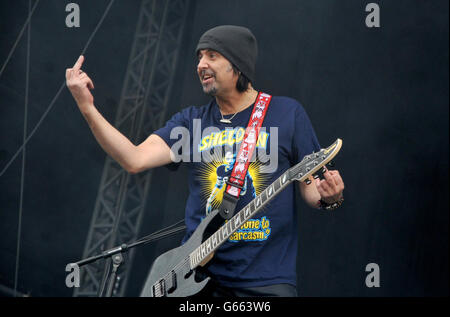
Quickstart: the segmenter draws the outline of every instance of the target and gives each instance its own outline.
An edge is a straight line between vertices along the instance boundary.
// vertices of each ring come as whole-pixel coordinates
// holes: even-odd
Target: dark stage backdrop
[[[333,212],[320,212],[311,209],[299,200],[299,221],[298,292],[303,296],[448,296],[448,151],[449,147],[448,130],[448,1],[379,1],[381,27],[366,28],[366,4],[372,1],[310,0],[237,0],[215,1],[192,1],[173,92],[167,118],[186,106],[204,104],[209,100],[202,92],[196,76],[195,45],[203,32],[218,24],[235,24],[249,27],[257,37],[260,51],[254,87],[272,94],[290,96],[300,101],[309,115],[322,146],[327,146],[338,137],[343,139],[343,149],[335,161],[346,185],[344,206]],[[96,142],[66,87],[47,117],[26,147],[18,291],[35,296],[71,296],[73,291],[65,286],[65,264],[81,259],[106,155]],[[39,3],[31,21],[28,133],[34,128],[64,80],[65,69],[74,63],[109,2],[80,0],[81,27],[69,29],[65,25],[67,1],[47,0]],[[108,121],[114,122],[141,1],[116,0],[88,50],[84,67],[95,83],[95,104]],[[26,31],[0,78],[0,170],[6,165],[23,142],[27,38]],[[21,154],[0,179],[0,284],[10,288],[14,286],[22,162]],[[187,192],[187,172],[183,167],[175,173],[159,167],[155,169],[140,237],[182,219]],[[16,1],[0,1],[0,64],[4,63],[28,15],[28,0]],[[179,235],[138,249],[126,295],[137,296],[154,257],[166,250],[177,246],[183,237]],[[380,270],[380,288],[368,288],[365,283],[368,263],[378,263]]]

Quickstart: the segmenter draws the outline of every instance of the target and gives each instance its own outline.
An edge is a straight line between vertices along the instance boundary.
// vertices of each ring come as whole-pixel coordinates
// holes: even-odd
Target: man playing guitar
[[[152,168],[170,164],[175,167],[182,163],[189,166],[189,197],[187,201],[185,219],[187,231],[182,244],[187,241],[205,217],[205,211],[210,206],[219,206],[224,196],[225,185],[217,189],[217,168],[230,160],[224,156],[231,150],[235,157],[243,143],[242,132],[247,126],[253,114],[255,120],[262,116],[255,104],[261,94],[253,86],[257,49],[256,39],[248,28],[227,25],[213,28],[202,35],[197,46],[196,53],[198,58],[197,73],[204,92],[214,98],[207,104],[199,107],[188,107],[173,116],[164,126],[153,133],[141,144],[135,145],[102,117],[94,104],[94,99],[90,91],[95,87],[92,81],[81,68],[85,57],[80,57],[72,68],[66,70],[66,82],[80,110],[101,147],[127,171],[133,174]],[[237,228],[236,234],[220,246],[207,266],[207,273],[212,279],[198,295],[225,296],[297,296],[296,285],[296,264],[298,227],[295,203],[295,186],[291,183],[268,204],[262,212]],[[301,160],[305,155],[321,150],[314,131],[304,108],[296,100],[286,97],[273,96],[263,117],[262,129],[254,143],[258,150],[272,149],[271,144],[276,146],[275,153],[270,152],[270,160],[277,159],[277,170],[268,173],[257,152],[247,170],[257,195],[269,184]],[[299,184],[300,194],[307,204],[314,208],[331,210],[342,203],[344,184],[338,170],[327,170],[323,173],[324,179],[315,178]],[[183,127],[190,131],[190,161],[179,162],[171,148],[178,140],[170,137],[172,130],[177,127]],[[193,144],[194,119],[201,120],[201,127],[215,128],[216,132],[202,135],[201,144]],[[254,198],[252,191],[246,190],[236,203],[236,211],[242,208]],[[208,153],[213,160],[196,162],[192,158],[194,150]],[[277,133],[268,133],[275,126]]]

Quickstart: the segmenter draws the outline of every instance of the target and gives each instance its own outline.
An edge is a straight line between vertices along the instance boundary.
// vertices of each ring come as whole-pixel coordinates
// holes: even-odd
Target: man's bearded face
[[[221,54],[213,50],[200,50],[198,54],[198,59],[197,72],[204,91],[207,95],[215,96],[234,88],[237,80],[237,76],[234,72],[230,62]]]

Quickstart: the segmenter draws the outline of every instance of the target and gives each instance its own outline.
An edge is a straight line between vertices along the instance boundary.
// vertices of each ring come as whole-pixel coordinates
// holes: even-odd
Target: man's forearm
[[[134,144],[107,121],[93,105],[80,107],[83,116],[86,120],[94,136],[102,148],[127,171],[132,173],[136,171],[138,164],[136,160],[138,156],[137,153],[138,149]]]
[[[318,209],[318,201],[319,201],[321,197],[315,186],[313,181],[310,185],[306,185],[303,181],[302,183],[299,183],[300,191],[301,195],[303,199],[311,208]]]
[[[311,195],[310,193],[310,195],[303,197],[305,202],[312,208],[314,209],[318,209],[318,202],[320,199],[320,195]]]

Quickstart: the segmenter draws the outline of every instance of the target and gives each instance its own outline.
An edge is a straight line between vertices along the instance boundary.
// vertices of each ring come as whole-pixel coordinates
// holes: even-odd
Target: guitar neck
[[[192,270],[201,263],[226,241],[229,237],[254,215],[257,213],[270,201],[287,186],[293,181],[290,176],[291,170],[287,170],[277,179],[273,183],[267,187],[247,205],[224,224],[212,235],[190,254],[190,266]]]

